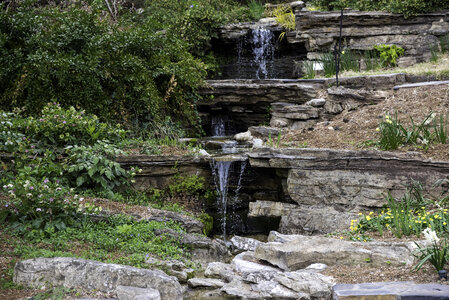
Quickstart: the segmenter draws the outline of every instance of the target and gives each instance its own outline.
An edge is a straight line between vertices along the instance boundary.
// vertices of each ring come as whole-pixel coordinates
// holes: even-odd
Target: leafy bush
[[[32,229],[38,230],[41,229],[47,232],[52,232],[65,229],[68,222],[75,217],[80,208],[80,200],[77,195],[73,195],[71,191],[57,183],[47,179],[39,180],[32,177],[19,178],[13,182],[3,186],[4,191],[9,195],[12,201],[6,204],[2,213],[4,219],[8,217],[12,221],[21,222],[19,224],[26,222],[31,225]],[[22,226],[22,230],[27,229]]]
[[[39,113],[49,99],[58,99],[63,107],[73,106],[84,108],[86,112],[96,114],[102,120],[119,122],[133,128],[149,122],[158,124],[164,114],[196,125],[197,119],[194,105],[198,98],[195,91],[205,78],[207,66],[190,54],[188,41],[178,32],[170,28],[163,32],[161,26],[151,17],[143,19],[140,24],[135,24],[132,20],[124,18],[115,23],[103,21],[101,11],[73,7],[64,9],[49,6],[37,7],[26,1],[20,3],[15,10],[0,10],[0,104],[6,111],[16,107],[24,107],[27,114],[35,115]],[[188,24],[194,28],[198,23]]]
[[[98,142],[92,146],[81,146],[67,147],[66,152],[68,155],[68,161],[67,172],[68,182],[76,182],[76,187],[103,189],[111,191],[116,187],[128,182],[128,179],[132,177],[136,174],[134,168],[128,171],[122,168],[119,163],[115,162],[114,158],[125,154],[123,151],[106,142]]]
[[[64,147],[68,145],[93,145],[97,140],[108,139],[113,141],[117,141],[125,136],[126,131],[118,127],[114,127],[99,121],[98,117],[90,114],[86,114],[84,110],[80,111],[72,107],[65,109],[61,107],[59,103],[48,103],[43,109],[39,118],[30,117],[25,119],[24,124],[20,127],[41,147]]]
[[[397,64],[397,59],[404,54],[404,49],[395,45],[387,45],[384,44],[380,45],[375,45],[374,47],[379,53],[381,61],[384,67],[392,66],[396,66]]]

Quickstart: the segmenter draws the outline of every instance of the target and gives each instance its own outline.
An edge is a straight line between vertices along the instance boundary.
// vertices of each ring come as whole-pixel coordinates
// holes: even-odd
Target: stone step
[[[336,284],[333,288],[332,294],[334,300],[419,300],[438,300],[449,299],[449,285],[435,284],[416,284],[413,282],[380,282],[378,283],[344,284]]]

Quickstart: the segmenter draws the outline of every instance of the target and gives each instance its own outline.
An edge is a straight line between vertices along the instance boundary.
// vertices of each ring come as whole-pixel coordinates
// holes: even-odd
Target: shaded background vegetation
[[[209,41],[214,36],[216,28],[225,22],[242,20],[249,17],[248,9],[240,6],[232,0],[175,1],[167,0],[156,0],[123,2],[115,16],[108,13],[105,2],[97,0],[83,1],[57,1],[53,2],[26,0],[17,1],[2,4],[0,11],[0,105],[3,110],[10,110],[15,107],[21,107],[26,114],[36,115],[48,101],[58,101],[63,107],[74,106],[95,114],[105,121],[122,123],[129,128],[140,129],[156,136],[167,131],[163,127],[177,128],[184,126],[198,132],[198,118],[195,107],[198,98],[197,89],[215,66],[213,56],[210,52]]]

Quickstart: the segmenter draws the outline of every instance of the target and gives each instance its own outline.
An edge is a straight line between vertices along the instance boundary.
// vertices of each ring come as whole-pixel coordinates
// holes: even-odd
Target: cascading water
[[[224,117],[225,116],[218,115],[214,115],[216,116],[212,116],[211,129],[212,136],[217,137],[221,137],[226,136],[226,121]]]
[[[227,218],[234,219],[233,214],[234,210],[232,207],[231,211],[228,211],[228,205],[229,184],[231,172],[235,162],[240,161],[241,163],[240,170],[237,181],[237,185],[234,194],[233,203],[236,203],[238,200],[239,192],[241,188],[242,184],[242,180],[247,163],[247,161],[236,160],[232,160],[232,157],[225,157],[225,160],[223,157],[218,159],[211,159],[211,167],[215,183],[216,189],[218,194],[217,203],[218,210],[221,220],[220,228],[222,232],[223,240],[226,241],[227,227]],[[231,229],[234,229],[232,225],[231,223]]]
[[[218,210],[221,220],[220,228],[222,232],[224,241],[226,241],[227,218],[232,215],[233,209],[228,213],[228,197],[230,176],[235,162],[241,161],[241,165],[239,175],[237,182],[237,186],[234,192],[234,203],[238,200],[238,196],[241,186],[243,175],[247,164],[246,159],[242,161],[242,157],[235,157],[228,154],[235,154],[237,150],[236,147],[236,141],[223,142],[221,154],[227,155],[211,159],[211,167],[216,188],[218,196],[217,199],[217,204]],[[223,137],[230,133],[230,129],[226,128],[227,120],[226,116],[217,115],[212,118],[211,130],[214,137]]]
[[[270,30],[262,28],[252,29],[252,40],[253,48],[254,62],[257,68],[256,73],[257,80],[262,78],[266,80],[269,76],[269,71],[268,67],[273,67],[269,64],[273,64],[274,50],[275,50],[274,43],[275,38],[273,32]]]
[[[236,44],[237,50],[237,61],[236,66],[237,70],[237,74],[236,78],[240,79],[245,78],[251,78],[264,79],[271,78],[275,75],[274,68],[275,41],[276,43],[275,35],[272,31],[265,28],[252,29],[246,36],[240,38]]]

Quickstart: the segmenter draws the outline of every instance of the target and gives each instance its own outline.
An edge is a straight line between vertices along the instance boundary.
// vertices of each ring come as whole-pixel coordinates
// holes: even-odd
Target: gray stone
[[[302,120],[315,119],[319,117],[319,114],[317,109],[311,106],[307,105],[300,105],[282,102],[275,102],[277,103],[272,103],[271,108],[271,116],[278,118],[282,118],[294,120]]]
[[[397,266],[412,265],[414,261],[414,257],[410,252],[417,248],[413,242],[397,243],[371,242],[364,243],[354,242],[317,236],[301,236],[292,241],[284,243],[266,243],[256,248],[254,256],[258,259],[268,262],[286,271],[298,270],[306,267],[313,263],[323,263],[329,265],[348,265],[363,264],[368,262],[373,266],[393,265]]]
[[[319,263],[315,263],[310,265],[304,269],[302,270],[305,272],[311,272],[320,273],[327,269],[328,266],[325,264]]]
[[[230,241],[234,251],[239,253],[245,251],[254,251],[256,247],[263,243],[255,239],[237,236],[233,236]]]
[[[234,139],[239,142],[246,142],[251,141],[253,137],[252,136],[250,131],[246,131],[248,132],[239,133],[234,136]]]
[[[81,287],[88,290],[97,290],[103,292],[112,292],[116,291],[117,286],[130,286],[142,288],[150,288],[158,290],[162,299],[182,299],[182,288],[176,278],[168,275],[159,270],[155,270],[141,269],[122,265],[101,263],[94,261],[67,257],[57,258],[39,258],[22,261],[17,263],[14,269],[14,283],[34,287],[39,287],[45,284],[50,284],[54,286],[63,286],[67,288],[74,288]]]
[[[270,297],[269,293],[264,293],[253,291],[251,285],[238,280],[234,280],[221,288],[221,291],[229,295],[242,298],[245,299],[262,299]]]
[[[170,229],[162,229],[160,230],[155,230],[155,235],[161,235],[165,234],[169,235],[178,240],[183,244],[191,248],[190,252],[194,261],[202,263],[208,263],[214,261],[225,261],[229,259],[230,253],[227,248],[223,241],[219,239],[211,239],[205,236],[197,234],[180,233]]]
[[[224,286],[226,284],[223,280],[211,278],[193,278],[188,280],[188,283],[189,287],[194,288],[200,288],[198,287],[207,288],[220,288]]]
[[[326,101],[326,99],[320,98],[316,98],[318,99],[313,99],[305,103],[307,105],[309,105],[313,107],[321,107],[325,105]]]
[[[230,282],[235,279],[236,275],[233,270],[233,268],[230,264],[226,264],[221,262],[212,262],[210,263],[209,263],[206,269],[204,274],[206,277],[213,278],[217,278],[222,279],[228,282]]]
[[[270,136],[273,138],[278,136],[279,132],[279,128],[268,127],[262,126],[252,126],[248,128],[248,129],[254,137],[264,139],[262,140],[267,140],[269,137]]]
[[[354,299],[363,297],[381,299],[402,299],[406,300],[417,299],[440,300],[449,298],[449,285],[433,284],[416,284],[413,282],[381,282],[377,283],[347,284],[336,284],[333,288],[334,300],[350,299]]]
[[[159,291],[154,289],[148,288],[140,288],[129,286],[117,286],[116,291],[117,296],[118,300],[160,300],[161,298]]]
[[[297,292],[302,293],[309,295],[313,299],[330,299],[332,286],[335,284],[333,278],[328,276],[323,275],[318,273],[304,272],[287,272],[283,273],[280,273],[275,276],[275,280],[284,286],[292,290]]]
[[[301,299],[310,299],[309,295],[305,293],[299,292],[294,291],[277,282],[273,281],[262,281],[252,286],[252,290],[260,293],[264,295],[270,295],[266,298],[273,299],[296,299],[294,300]]]
[[[147,264],[158,267],[162,267],[165,272],[169,275],[174,276],[182,283],[186,283],[189,278],[193,276],[194,270],[191,268],[186,267],[184,263],[180,261],[176,260],[165,261],[163,260],[158,260],[154,258],[149,258],[146,262]]]
[[[298,206],[298,207],[285,212],[282,216],[278,230],[284,234],[305,234],[309,235],[314,234],[324,234],[346,230],[350,227],[350,223],[352,219],[358,219],[357,213],[345,212],[338,211],[331,207]]]
[[[276,231],[270,231],[269,235],[267,239],[268,242],[283,243],[289,242],[302,237],[302,235],[286,234],[282,234]]]
[[[289,214],[291,210],[298,208],[299,205],[286,203],[270,201],[261,201],[257,200],[259,201],[249,203],[249,210],[248,217],[257,217],[261,216],[268,217],[279,217],[284,216]],[[253,249],[247,249],[250,250],[255,250]]]
[[[254,255],[254,252],[248,251],[239,254],[232,259],[231,264],[233,267],[235,272],[242,274],[254,273],[263,272],[277,272],[282,271],[281,269],[263,264],[257,260]],[[261,247],[260,245],[257,249]]]

